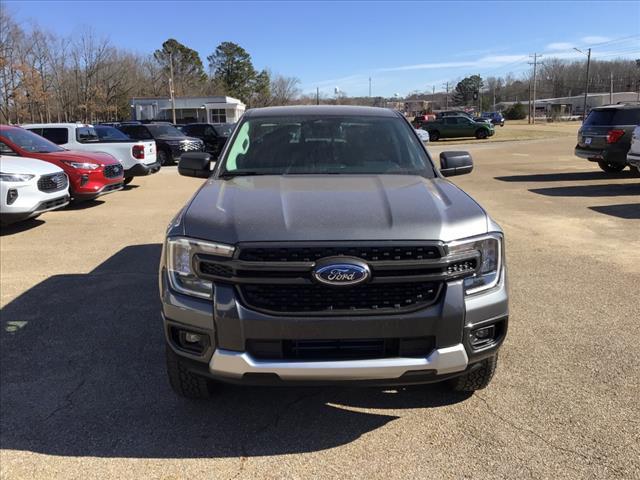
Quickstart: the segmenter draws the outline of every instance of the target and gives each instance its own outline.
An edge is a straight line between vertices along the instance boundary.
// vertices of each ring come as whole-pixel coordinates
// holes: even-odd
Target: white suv
[[[627,155],[627,162],[631,167],[636,169],[637,173],[640,174],[640,125],[636,126],[633,132],[631,142],[630,149]]]
[[[34,218],[47,211],[56,209],[66,206],[69,202],[68,179],[66,174],[58,167],[48,162],[24,157],[12,157],[0,156],[0,224],[5,225],[30,218]]]

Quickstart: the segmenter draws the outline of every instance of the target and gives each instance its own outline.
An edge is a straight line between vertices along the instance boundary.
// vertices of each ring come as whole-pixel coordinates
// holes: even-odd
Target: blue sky
[[[206,66],[206,58],[221,41],[235,41],[250,53],[256,67],[299,78],[304,92],[315,92],[316,85],[328,96],[336,86],[350,95],[368,95],[368,77],[372,78],[372,95],[404,95],[415,90],[443,90],[442,84],[477,72],[485,76],[513,73],[517,76],[530,68],[528,55],[537,52],[547,57],[584,58],[573,47],[592,47],[594,59],[640,58],[640,2],[526,2],[522,1],[500,2],[276,2],[78,1],[1,1],[26,29],[32,22],[59,34],[72,36],[88,25],[115,45],[142,53],[150,53],[171,37],[198,51]]]

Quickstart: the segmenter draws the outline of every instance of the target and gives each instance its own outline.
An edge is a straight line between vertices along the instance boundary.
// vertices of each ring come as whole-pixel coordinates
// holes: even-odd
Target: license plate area
[[[592,137],[583,137],[583,141],[584,145],[591,145],[592,141]]]

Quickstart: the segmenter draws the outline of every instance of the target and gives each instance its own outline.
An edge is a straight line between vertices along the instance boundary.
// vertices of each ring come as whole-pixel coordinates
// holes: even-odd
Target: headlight
[[[503,247],[503,235],[495,233],[448,243],[450,253],[472,252],[476,251],[480,253],[479,265],[474,276],[464,279],[465,293],[470,294],[478,293],[493,288],[499,281],[502,267]]]
[[[95,163],[85,162],[78,162],[63,160],[64,163],[74,168],[78,169],[93,170],[97,169],[100,165]]]
[[[29,174],[20,174],[4,173],[0,173],[0,180],[10,182],[24,182],[34,178],[35,175]]]
[[[209,255],[228,257],[232,257],[235,249],[233,246],[180,237],[167,237],[166,260],[167,271],[170,285],[173,290],[189,295],[201,298],[211,299],[213,294],[213,286],[211,281],[202,279],[197,276],[193,267],[193,259],[194,255],[199,253]]]

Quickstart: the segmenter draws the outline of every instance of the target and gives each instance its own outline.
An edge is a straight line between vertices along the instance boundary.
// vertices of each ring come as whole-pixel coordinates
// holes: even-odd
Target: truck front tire
[[[183,397],[191,399],[206,399],[211,397],[214,389],[214,382],[202,376],[192,373],[187,367],[182,359],[166,344],[166,368],[170,384],[175,393]]]
[[[450,380],[450,386],[453,391],[460,392],[472,392],[486,388],[489,384],[494,375],[498,359],[498,353],[482,361],[480,366],[460,376]]]

